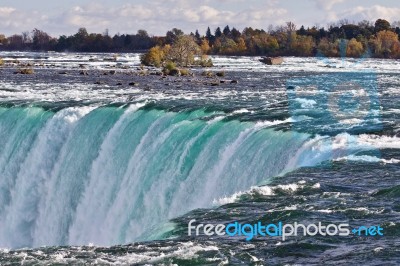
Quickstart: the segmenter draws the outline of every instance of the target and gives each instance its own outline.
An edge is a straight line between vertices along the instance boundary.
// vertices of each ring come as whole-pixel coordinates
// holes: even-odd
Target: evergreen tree
[[[222,36],[222,32],[220,28],[221,27],[217,27],[217,29],[215,31],[215,37],[218,38]]]
[[[201,38],[201,37],[197,29],[196,28],[195,34],[195,38],[198,40],[202,39]]]
[[[307,35],[307,31],[305,29],[303,25],[302,25],[300,29],[299,29],[297,33],[299,34],[297,35]]]
[[[223,33],[225,36],[229,36],[231,32],[231,31],[228,25],[224,27],[226,28],[223,29]]]
[[[206,32],[206,36],[205,36],[208,41],[210,45],[213,45],[215,40],[215,37],[211,32],[210,28],[208,27]]]
[[[239,32],[236,28],[232,28],[231,33],[233,39],[238,40],[241,36],[240,30]]]

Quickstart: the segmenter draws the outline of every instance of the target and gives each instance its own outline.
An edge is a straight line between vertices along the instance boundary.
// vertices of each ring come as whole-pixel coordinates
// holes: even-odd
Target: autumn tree
[[[313,39],[311,36],[307,36],[299,35],[298,37],[296,33],[292,33],[292,37],[291,48],[292,52],[294,55],[303,56],[310,56],[312,55],[315,44]]]
[[[209,41],[205,38],[203,39],[202,39],[200,48],[203,54],[208,54],[211,48],[210,49]]]
[[[141,63],[145,65],[149,65],[157,67],[160,67],[165,59],[165,54],[163,49],[159,46],[154,46],[156,47],[152,47],[147,53],[143,54],[142,55],[140,59],[141,59]]]
[[[384,30],[377,33],[375,38],[372,40],[372,44],[374,47],[375,54],[378,56],[390,57],[391,54],[394,57],[398,56],[399,51],[398,50],[399,42],[398,35],[392,31]]]
[[[239,53],[244,53],[247,49],[245,41],[242,37],[240,37],[238,38],[237,49]]]
[[[352,57],[360,57],[364,52],[364,48],[362,43],[358,41],[354,38],[353,38],[347,43],[346,54],[347,56]]]
[[[317,46],[318,54],[321,55],[328,57],[335,57],[339,56],[339,42],[337,39],[335,42],[331,42],[327,39],[329,38],[324,38],[323,37]]]
[[[178,37],[172,45],[170,50],[168,54],[168,58],[179,66],[184,66],[186,67],[194,63],[194,60],[196,56],[200,56],[201,54],[201,49],[192,36],[188,35],[183,35]]]
[[[7,43],[7,39],[5,35],[4,34],[0,34],[0,45],[3,45]]]
[[[269,34],[265,32],[261,32],[260,34],[255,34],[254,36],[248,37],[247,38],[247,47],[250,53],[255,54],[272,54],[278,50],[279,48],[279,44],[277,39]]]

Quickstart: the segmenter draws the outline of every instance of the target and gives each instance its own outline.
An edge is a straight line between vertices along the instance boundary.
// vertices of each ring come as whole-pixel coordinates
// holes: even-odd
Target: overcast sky
[[[291,20],[299,27],[303,24],[307,26],[319,25],[324,27],[329,23],[344,19],[351,21],[360,21],[364,19],[374,21],[378,18],[385,18],[391,22],[400,20],[400,0],[255,0],[135,0],[96,0],[71,0],[67,1],[47,0],[0,0],[0,33],[8,35],[38,28],[56,36],[63,34],[69,35],[75,33],[79,27],[86,27],[89,32],[97,32],[101,33],[108,29],[110,34],[121,33],[136,33],[138,29],[145,29],[152,35],[164,35],[166,31],[174,27],[180,28],[188,33],[197,29],[203,35],[208,25],[214,30],[217,26],[223,27],[228,24],[241,30],[246,26],[268,29],[269,25],[279,25]]]

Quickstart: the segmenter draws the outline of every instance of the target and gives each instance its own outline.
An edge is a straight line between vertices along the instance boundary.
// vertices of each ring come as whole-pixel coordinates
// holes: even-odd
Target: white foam
[[[380,162],[386,164],[393,164],[400,163],[400,160],[392,158],[388,160],[387,159],[379,158],[375,156],[363,155],[358,156],[354,155],[348,155],[350,156],[341,157],[334,160],[337,161],[344,161],[346,160],[351,161],[370,162]]]
[[[395,136],[382,136],[366,134],[362,134],[357,137],[357,141],[361,144],[364,145],[368,145],[372,146],[376,148],[385,149],[400,149],[400,138]]]
[[[295,100],[300,103],[302,108],[304,108],[308,109],[313,108],[316,103],[316,101],[311,99],[301,98],[296,98]]]
[[[281,189],[279,190],[291,191],[289,192],[294,192],[304,187],[305,182],[301,181],[300,182],[291,184],[272,186],[255,186],[251,187],[248,191],[244,191],[235,193],[229,196],[223,197],[219,199],[214,200],[213,203],[215,205],[221,205],[233,203],[237,201],[244,195],[257,195],[270,196],[275,195],[275,191]]]
[[[289,119],[281,120],[265,121],[256,122],[255,127],[259,128],[268,127],[281,124],[293,122],[293,119],[291,118],[287,118]]]
[[[244,108],[238,110],[236,110],[232,113],[235,114],[249,113],[250,111]]]
[[[197,258],[199,252],[214,251],[218,251],[218,247],[211,245],[206,245],[196,244],[190,241],[184,243],[180,243],[176,246],[166,247],[164,251],[162,252],[146,251],[141,254],[135,253],[128,254],[124,256],[118,256],[117,260],[113,262],[115,265],[136,264],[153,264],[160,263],[164,260],[170,258],[176,258],[189,260],[190,259]]]

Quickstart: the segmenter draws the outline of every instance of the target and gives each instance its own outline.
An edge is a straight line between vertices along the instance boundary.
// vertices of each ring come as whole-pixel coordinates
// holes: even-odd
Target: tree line
[[[362,21],[358,23],[349,23],[346,19],[326,27],[297,27],[293,22],[288,22],[284,25],[266,30],[247,27],[240,31],[227,25],[222,30],[219,26],[213,31],[208,27],[204,35],[200,34],[198,30],[187,35],[180,29],[175,28],[167,32],[165,36],[151,36],[144,30],[140,30],[135,34],[117,34],[111,37],[107,30],[103,33],[88,33],[85,28],[80,28],[76,34],[69,36],[63,35],[57,38],[52,37],[42,30],[35,29],[31,32],[26,32],[7,37],[0,33],[0,50],[39,51],[82,52],[130,52],[147,51],[153,47],[167,47],[173,43],[182,36],[190,36],[197,44],[201,50],[202,54],[229,55],[255,55],[278,56],[314,56],[319,54],[333,57],[344,56],[355,57],[366,56],[384,58],[400,58],[400,30],[398,22],[391,25],[387,20],[379,19],[374,22]]]

